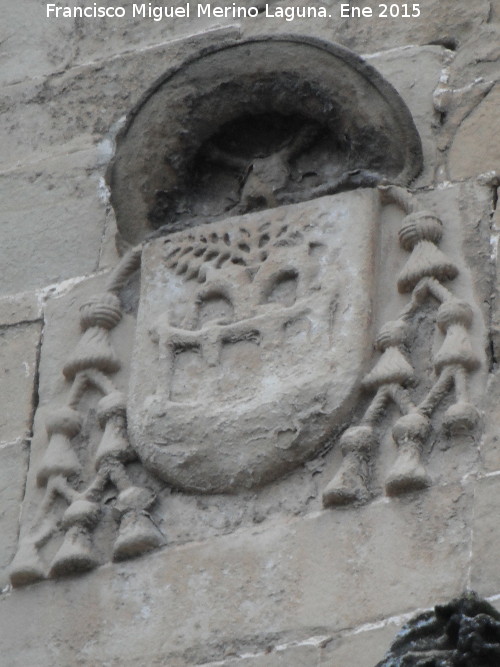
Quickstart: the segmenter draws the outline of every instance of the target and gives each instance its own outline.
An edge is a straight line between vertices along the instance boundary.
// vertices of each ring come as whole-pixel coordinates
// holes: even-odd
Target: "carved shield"
[[[142,461],[150,470],[178,489],[212,493],[257,486],[278,478],[317,453],[339,430],[351,410],[370,345],[371,306],[374,277],[374,253],[379,206],[377,190],[361,189],[292,206],[286,206],[203,225],[152,240],[143,251],[141,298],[133,357],[128,412],[130,438]]]

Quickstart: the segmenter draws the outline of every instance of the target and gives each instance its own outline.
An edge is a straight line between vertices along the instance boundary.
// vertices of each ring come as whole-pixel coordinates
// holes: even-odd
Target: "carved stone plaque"
[[[285,207],[195,227],[151,242],[144,249],[141,295],[128,404],[129,433],[134,448],[149,469],[175,487],[190,491],[217,492],[260,485],[276,478],[317,453],[338,430],[352,406],[370,341],[371,291],[374,284],[374,247],[379,205],[377,190],[362,189],[290,207]]]
[[[483,361],[473,342],[477,319],[463,262],[446,242],[439,248],[446,230],[439,214],[403,187],[421,170],[421,143],[408,110],[394,89],[358,57],[343,48],[308,39],[282,38],[223,45],[193,58],[153,86],[124,125],[109,176],[123,257],[95,294],[86,296],[80,307],[81,335],[61,369],[65,385],[38,423],[35,480],[40,492],[10,571],[13,586],[94,568],[109,556],[115,561],[136,556],[168,542],[167,499],[178,490],[191,494],[234,494],[229,503],[287,474],[313,458],[326,458],[337,441],[342,460],[328,483],[322,482],[324,507],[366,502],[380,491],[377,452],[392,447],[392,461],[382,483],[388,496],[426,488],[433,480],[426,467],[426,444],[435,425],[450,434],[471,432],[479,420],[468,378]],[[126,330],[137,314],[133,346],[128,347]],[[140,298],[130,278],[140,269]],[[392,445],[383,431],[392,422]]]

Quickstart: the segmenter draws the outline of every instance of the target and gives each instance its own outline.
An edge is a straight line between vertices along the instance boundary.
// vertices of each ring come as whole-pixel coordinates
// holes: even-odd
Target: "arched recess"
[[[315,39],[295,36],[275,36],[221,45],[203,51],[157,81],[132,111],[117,139],[116,155],[107,174],[121,238],[128,243],[137,243],[154,229],[188,219],[208,220],[247,210],[319,196],[331,182],[345,183],[345,189],[365,184],[359,174],[368,174],[368,183],[382,178],[405,186],[420,172],[422,164],[421,142],[410,113],[396,90],[374,69],[347,48]],[[254,188],[248,174],[252,171],[257,184]],[[258,189],[270,186],[267,195]]]

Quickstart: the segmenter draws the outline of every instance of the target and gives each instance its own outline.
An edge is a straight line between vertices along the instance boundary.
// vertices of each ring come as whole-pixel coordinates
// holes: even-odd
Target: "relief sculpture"
[[[162,486],[187,494],[233,494],[262,488],[339,445],[343,463],[323,493],[324,506],[367,501],[371,495],[370,474],[380,435],[396,409],[399,413],[391,430],[399,451],[384,486],[389,496],[422,488],[432,483],[420,456],[438,406],[448,399],[443,422],[450,431],[473,428],[479,416],[468,393],[468,377],[481,363],[468,334],[474,315],[472,306],[452,289],[460,268],[438,246],[446,229],[437,215],[422,208],[406,188],[422,167],[420,142],[410,114],[394,89],[358,57],[342,48],[312,40],[280,37],[225,45],[196,57],[158,81],[133,112],[117,143],[117,152],[108,176],[124,257],[109,277],[105,289],[80,307],[81,338],[62,369],[65,380],[66,402],[51,407],[45,420],[46,446],[36,472],[38,511],[26,521],[10,578],[15,587],[92,568],[104,561],[95,534],[103,522],[115,527],[109,559],[122,560],[168,543],[151,514]],[[372,342],[376,311],[380,224],[388,207],[402,219],[398,242],[405,255],[395,289],[409,300],[394,320],[385,323],[376,338],[377,358],[373,363]],[[134,342],[128,359],[115,352],[114,341],[120,334],[123,288],[139,270],[141,283]],[[421,317],[433,319],[440,342],[433,359],[433,377],[423,383],[411,361],[411,349]],[[127,388],[118,385],[113,378],[124,365],[131,370]],[[313,75],[308,62],[317,63]]]

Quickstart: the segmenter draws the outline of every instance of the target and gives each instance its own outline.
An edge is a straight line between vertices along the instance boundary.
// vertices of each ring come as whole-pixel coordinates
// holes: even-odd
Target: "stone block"
[[[488,383],[485,394],[484,409],[484,431],[480,446],[482,468],[486,473],[490,473],[500,471],[500,414],[498,410],[498,397],[500,390],[500,373],[496,372],[491,374],[488,379]]]
[[[40,355],[39,390],[41,406],[64,400],[70,385],[63,375],[63,367],[76,346],[81,336],[80,317],[80,306],[92,297],[103,293],[109,272],[83,280],[64,293],[51,295],[47,298],[44,309],[45,324],[43,342]],[[135,319],[130,315],[125,315],[123,320],[119,325],[119,330],[112,333],[113,343],[121,360],[127,360],[130,353]],[[126,386],[128,374],[125,369],[113,377],[123,390]]]
[[[2,252],[4,257],[2,264],[2,293],[12,293],[38,288],[76,276],[96,271],[104,226],[106,203],[101,195],[99,176],[95,170],[96,160],[94,151],[90,150],[60,156],[42,161],[34,166],[0,174],[0,191],[4,204],[0,215]]]
[[[250,655],[243,657],[224,660],[205,664],[199,667],[311,667],[318,664],[319,656],[319,650],[317,646],[313,645],[301,646],[280,647],[274,651],[270,650],[256,655]]]
[[[263,16],[256,20],[243,22],[242,27],[246,34],[267,34],[279,31],[285,31],[300,34],[314,34],[325,39],[338,42],[360,53],[365,53],[399,47],[403,44],[461,44],[480,26],[489,20],[490,3],[485,0],[466,5],[452,0],[428,0],[424,3],[420,3],[421,16],[411,18],[389,18],[379,17],[379,0],[362,0],[355,5],[361,8],[371,8],[373,13],[371,17],[340,18],[340,3],[333,1],[307,3],[319,7],[326,7],[331,17],[325,19],[297,18],[287,21],[283,19],[270,19]],[[277,3],[269,3],[272,10]]]
[[[422,142],[423,156],[423,171],[411,187],[421,187],[430,185],[434,182],[437,159],[436,136],[434,127],[435,119],[432,96],[438,82],[446,57],[446,50],[438,46],[407,46],[377,53],[366,57],[368,63],[377,69],[396,89],[410,110]]]
[[[39,294],[35,292],[25,292],[0,298],[0,326],[8,326],[24,322],[31,322],[41,319],[42,315],[42,304]]]
[[[363,629],[335,637],[321,650],[319,667],[374,667],[389,649],[396,635],[403,625],[403,621],[394,620],[374,629]]]
[[[176,41],[136,52],[129,52],[107,61],[80,65],[42,79],[27,80],[17,84],[6,86],[0,99],[3,112],[3,120],[0,136],[2,146],[1,169],[45,159],[49,156],[81,151],[102,140],[116,122],[128,113],[153,83],[169,69],[179,64],[197,49],[226,40],[233,40],[240,34],[234,30],[218,30],[187,40]]]
[[[14,591],[11,596],[0,601],[1,622],[5,632],[4,655],[13,655],[13,665],[38,664],[71,664],[84,657],[88,664],[105,663],[126,655],[127,659],[153,665],[160,657],[170,665],[183,658],[189,665],[219,660],[232,652],[254,654],[302,638],[328,634],[419,608],[426,608],[461,592],[465,586],[469,554],[470,514],[469,500],[460,487],[448,486],[398,500],[381,501],[360,509],[335,512],[324,511],[302,519],[268,523],[202,543],[164,549],[134,561],[104,566],[88,575],[56,582],[52,581]],[[35,599],[38,609],[51,609],[28,626],[20,621],[29,613],[33,618]],[[78,605],[67,606],[67,599],[79,600]]]
[[[75,39],[79,49],[73,61],[74,65],[85,64],[91,61],[106,60],[119,54],[134,51],[139,51],[184,39],[188,41],[194,34],[199,35],[224,26],[234,26],[241,22],[231,17],[223,18],[203,15],[198,18],[196,10],[197,3],[184,0],[175,0],[167,6],[171,8],[178,8],[179,15],[156,20],[150,15],[148,3],[135,3],[131,0],[125,0],[119,4],[127,12],[123,18],[102,18],[98,21],[86,20],[79,22],[79,29]],[[133,12],[133,5],[141,6],[145,4],[145,13]],[[182,15],[186,4],[190,5],[189,17]]]
[[[372,0],[365,0],[357,4],[362,7],[371,7],[375,13],[372,18],[340,18],[340,4],[333,0],[307,3],[318,8],[326,8],[329,18],[297,18],[291,19],[266,17],[262,12],[257,18],[240,19],[231,15],[226,18],[197,16],[195,10],[197,3],[191,2],[190,17],[165,18],[160,21],[132,15],[132,0],[125,0],[119,4],[127,9],[125,18],[76,19],[63,17],[47,19],[45,5],[35,0],[26,0],[21,7],[13,0],[8,0],[5,4],[0,38],[4,40],[3,50],[7,59],[3,83],[60,72],[69,67],[95,61],[101,61],[132,50],[143,50],[186,35],[205,32],[213,27],[238,23],[247,34],[294,32],[298,34],[315,34],[326,39],[340,42],[357,51],[377,50],[400,46],[405,43],[420,44],[455,42],[461,43],[475,28],[488,19],[490,3],[484,0],[468,5],[457,4],[454,0],[430,0],[421,6],[423,14],[418,18],[377,18],[379,3]],[[269,2],[270,14],[275,15],[279,3]],[[183,0],[177,0],[168,6],[185,7],[187,3]],[[221,1],[220,6],[232,5]],[[250,2],[240,6],[251,6]]]
[[[470,588],[482,596],[489,596],[500,591],[500,570],[498,566],[498,554],[500,547],[500,533],[498,523],[498,518],[500,510],[500,475],[493,474],[488,478],[476,480],[474,492],[474,519],[472,529],[471,577]]]
[[[500,150],[499,143],[496,139],[500,130],[500,123],[498,115],[498,110],[500,103],[500,85],[497,84],[463,122],[457,131],[449,152],[448,161],[449,174],[452,180],[464,180],[470,178],[476,178],[479,174],[491,171],[500,172]]]
[[[38,348],[42,326],[38,323],[33,324],[21,325],[0,329],[0,403],[2,407],[0,418],[0,442],[6,443],[25,438],[30,435],[37,365]]]
[[[24,495],[25,481],[28,464],[29,450],[27,445],[17,443],[12,445],[7,445],[0,447],[0,532],[2,537],[0,541],[0,590],[9,584],[7,568],[15,553],[18,539],[21,503]]]
[[[0,79],[2,86],[29,78],[39,77],[55,72],[64,70],[71,62],[77,50],[76,40],[78,32],[74,19],[61,19],[50,22],[45,19],[45,4],[35,0],[26,0],[21,4],[13,0],[6,0],[2,4],[2,19],[0,27],[0,41],[2,45],[2,64]]]

